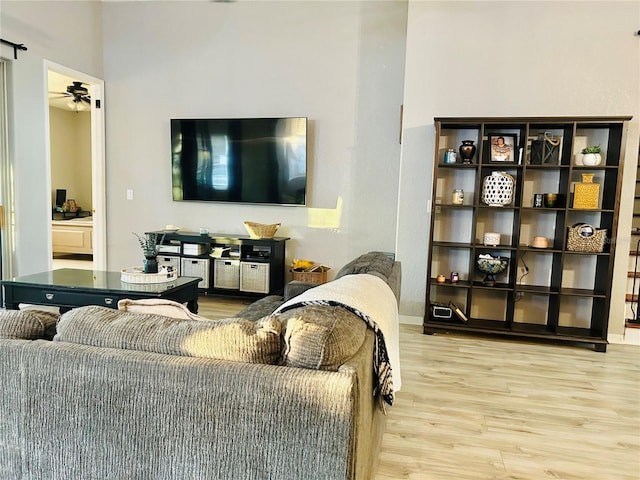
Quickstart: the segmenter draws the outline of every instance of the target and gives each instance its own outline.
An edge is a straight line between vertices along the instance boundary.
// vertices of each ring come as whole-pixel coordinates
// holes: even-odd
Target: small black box
[[[451,321],[453,318],[453,311],[448,305],[444,304],[436,303],[432,303],[430,306],[430,316],[431,320],[436,321]]]

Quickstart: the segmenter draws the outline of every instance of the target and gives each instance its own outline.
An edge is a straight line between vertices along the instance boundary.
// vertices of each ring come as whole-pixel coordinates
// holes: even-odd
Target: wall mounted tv
[[[291,117],[287,118],[192,119],[171,119],[172,181],[173,201],[185,201],[245,202],[259,204],[306,205],[307,167],[307,117]]]

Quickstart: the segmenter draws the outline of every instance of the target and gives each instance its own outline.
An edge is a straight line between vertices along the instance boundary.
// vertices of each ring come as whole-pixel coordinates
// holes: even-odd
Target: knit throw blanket
[[[284,303],[274,313],[281,313],[294,308],[310,305],[340,306],[360,317],[375,333],[375,342],[373,363],[374,367],[374,395],[382,398],[389,405],[393,405],[394,391],[399,391],[401,387],[399,353],[399,318],[396,298],[388,285],[379,277],[368,274],[351,274],[308,290]]]

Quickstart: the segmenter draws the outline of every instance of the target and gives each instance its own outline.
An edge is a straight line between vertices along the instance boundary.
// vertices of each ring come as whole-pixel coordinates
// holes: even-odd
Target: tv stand
[[[204,279],[197,285],[200,293],[217,295],[255,297],[282,294],[285,283],[285,245],[289,237],[277,237],[270,239],[255,239],[242,235],[215,234],[211,233],[205,235],[187,231],[169,232],[160,230],[155,232],[160,238],[158,260],[160,266],[173,266],[181,276],[198,276]]]

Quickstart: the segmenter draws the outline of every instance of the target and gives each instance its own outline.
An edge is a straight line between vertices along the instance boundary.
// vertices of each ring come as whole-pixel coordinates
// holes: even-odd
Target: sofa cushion
[[[238,317],[250,320],[257,320],[265,316],[272,314],[275,310],[277,308],[284,303],[283,297],[278,295],[271,295],[262,298],[254,302],[236,314]]]
[[[59,315],[51,312],[30,309],[28,310],[0,310],[0,338],[13,339],[52,339],[55,333],[56,325]]]
[[[105,347],[154,352],[175,355],[219,359],[251,363],[276,364],[280,355],[280,339],[281,325],[277,317],[269,316],[254,322],[239,318],[232,318],[220,320],[204,320],[178,319],[152,314],[125,312],[98,306],[87,306],[71,310],[60,317],[58,328],[54,341],[58,341]]]
[[[360,256],[346,264],[340,269],[336,275],[336,279],[349,274],[369,274],[377,276],[387,282],[389,277],[391,274],[394,262],[389,256],[381,252],[370,252]]]
[[[359,317],[343,308],[331,306],[318,306],[314,305],[295,308],[279,315],[283,325],[283,340],[284,344],[281,363],[288,366],[313,369],[336,371],[342,364],[356,353],[364,342],[367,326]]]
[[[165,299],[152,298],[150,299],[124,299],[118,301],[118,310],[136,313],[141,313],[154,314],[173,318],[199,320],[211,320],[204,317],[199,316],[189,311],[185,305],[171,300]]]

